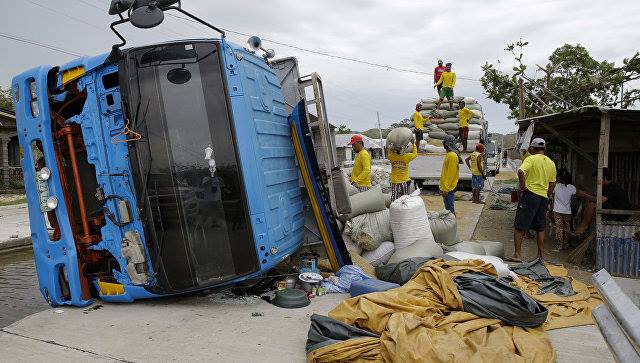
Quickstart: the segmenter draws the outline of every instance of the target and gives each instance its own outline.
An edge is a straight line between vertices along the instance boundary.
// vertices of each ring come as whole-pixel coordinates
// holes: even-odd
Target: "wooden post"
[[[603,168],[608,168],[608,162],[610,131],[610,115],[608,112],[601,115],[601,119],[598,154],[597,178],[596,217],[596,229],[597,237],[602,236],[602,215],[600,211],[603,203],[602,198],[603,174]]]
[[[518,90],[519,98],[519,119],[524,119],[525,117],[524,93],[524,82],[522,78],[519,78],[518,84],[519,86],[519,92]]]

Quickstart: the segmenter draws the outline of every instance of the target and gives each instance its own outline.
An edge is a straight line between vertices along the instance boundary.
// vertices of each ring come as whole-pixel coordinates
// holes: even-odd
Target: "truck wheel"
[[[494,176],[498,174],[499,174],[500,170],[499,169],[494,172]]]
[[[414,187],[417,189],[423,189],[423,184],[424,180],[422,179],[415,179],[413,180],[414,184]]]

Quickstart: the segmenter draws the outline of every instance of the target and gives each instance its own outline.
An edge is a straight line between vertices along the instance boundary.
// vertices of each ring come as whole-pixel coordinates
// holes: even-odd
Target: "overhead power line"
[[[20,37],[4,33],[0,33],[0,37],[20,42],[37,46],[44,48],[61,53],[79,57],[84,55],[73,51],[50,45]]]
[[[262,38],[263,40],[286,47],[314,54],[341,60],[353,62],[394,71],[417,74],[428,76],[433,76],[433,73],[426,72],[417,70],[379,63],[371,61],[333,54],[327,52],[306,48],[267,38]],[[244,32],[236,31],[231,29],[220,27],[220,29],[233,34],[246,36],[249,37],[253,35]],[[173,14],[167,13],[168,16],[190,22],[198,25],[199,23],[191,19]],[[472,81],[481,82],[478,79],[466,77],[457,77],[458,79]]]

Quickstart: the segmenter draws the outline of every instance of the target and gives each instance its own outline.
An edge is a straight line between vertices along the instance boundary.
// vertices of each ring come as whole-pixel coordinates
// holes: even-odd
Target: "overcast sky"
[[[431,73],[438,58],[452,62],[459,79],[455,89],[456,95],[476,97],[482,104],[492,132],[514,132],[513,121],[507,119],[508,109],[485,98],[480,82],[461,78],[480,79],[482,63],[499,61],[506,70],[513,66],[512,58],[504,50],[505,44],[522,38],[530,43],[526,50],[526,63],[542,65],[553,50],[566,43],[584,45],[596,59],[619,62],[637,52],[640,39],[636,17],[640,12],[640,0],[607,2],[575,1],[543,1],[491,0],[435,2],[396,0],[378,1],[353,0],[291,1],[280,0],[260,1],[237,0],[231,1],[182,0],[183,8],[200,16],[217,26],[331,54]],[[303,74],[318,72],[323,78],[330,121],[335,124],[345,123],[355,130],[362,130],[377,126],[376,111],[380,112],[382,127],[410,115],[417,100],[435,95],[431,76],[399,72],[313,54],[264,41],[264,47],[276,49],[276,57],[296,56]],[[116,39],[107,26],[114,19],[106,14],[109,1],[95,0],[18,0],[5,7],[0,15],[0,35],[16,36],[82,54],[93,55],[108,51]],[[1,50],[0,85],[8,86],[13,75],[39,64],[61,64],[76,57],[70,55],[0,37]],[[179,38],[215,36],[209,29],[167,16],[159,28],[144,30],[123,26],[121,31],[133,46]],[[245,45],[247,37],[228,33],[228,40]]]

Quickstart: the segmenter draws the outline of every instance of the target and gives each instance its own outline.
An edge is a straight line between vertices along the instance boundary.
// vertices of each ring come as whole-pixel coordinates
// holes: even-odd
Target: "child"
[[[400,154],[393,152],[395,151],[388,150],[387,158],[390,160],[392,169],[390,174],[391,188],[391,201],[395,200],[401,196],[410,194],[410,179],[408,173],[408,163],[417,157],[417,148],[416,144],[419,140],[413,143],[412,151],[409,153]]]
[[[572,177],[566,169],[560,169],[558,172],[558,179],[554,191],[554,202],[553,207],[555,226],[555,237],[557,245],[557,250],[568,250],[568,236],[570,232],[571,210],[571,198],[576,194],[576,190],[575,186],[571,184]]]

